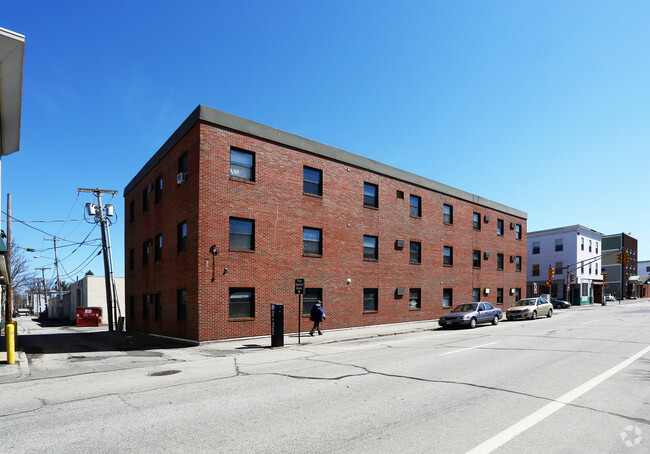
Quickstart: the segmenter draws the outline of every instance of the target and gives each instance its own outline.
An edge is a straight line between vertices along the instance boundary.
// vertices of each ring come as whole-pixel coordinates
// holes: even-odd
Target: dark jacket
[[[317,322],[322,322],[322,321],[325,317],[322,307],[315,305],[311,308],[310,315],[310,320]]]

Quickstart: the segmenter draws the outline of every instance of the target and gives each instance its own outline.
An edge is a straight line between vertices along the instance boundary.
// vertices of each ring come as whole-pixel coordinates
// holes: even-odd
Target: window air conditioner
[[[180,185],[186,182],[187,180],[187,172],[180,172],[177,176],[177,184]]]

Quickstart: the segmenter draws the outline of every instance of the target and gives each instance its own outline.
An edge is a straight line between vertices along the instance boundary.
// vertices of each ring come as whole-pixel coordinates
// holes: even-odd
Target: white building
[[[553,268],[554,273],[550,290],[551,296],[569,301],[575,305],[588,304],[594,302],[602,303],[603,295],[603,281],[601,261],[602,240],[603,234],[592,229],[579,225],[569,226],[527,233],[528,246],[527,253],[527,295],[531,296],[549,292],[549,288],[544,283],[549,280],[549,267]]]
[[[637,274],[641,279],[642,284],[645,284],[650,283],[650,269],[650,260],[646,261],[638,261],[637,264]]]
[[[103,276],[96,276],[90,275],[72,284],[69,291],[63,295],[63,304],[59,306],[59,299],[58,295],[48,301],[48,316],[64,321],[73,323],[76,322],[76,308],[101,307],[102,309],[103,325],[108,324],[108,319],[106,295],[105,280]],[[118,303],[117,308],[117,317],[125,317],[125,282],[123,277],[114,277]]]
[[[42,292],[33,292],[30,297],[31,308],[33,312],[37,316],[47,308],[46,300],[48,301],[53,297],[58,295],[58,291],[50,290],[46,294]]]

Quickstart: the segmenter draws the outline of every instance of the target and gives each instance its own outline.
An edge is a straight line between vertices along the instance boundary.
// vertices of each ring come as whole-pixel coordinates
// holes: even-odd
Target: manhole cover
[[[147,376],[157,377],[160,376],[164,376],[176,374],[182,372],[179,370],[166,370],[168,371],[163,371],[151,373]]]

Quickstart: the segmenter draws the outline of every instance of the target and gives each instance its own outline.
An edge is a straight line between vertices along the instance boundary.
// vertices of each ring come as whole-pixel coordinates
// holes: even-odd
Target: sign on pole
[[[298,343],[301,344],[301,320],[302,316],[301,299],[301,295],[304,294],[305,284],[305,279],[301,278],[302,279],[295,279],[295,294],[299,295],[298,304]]]
[[[301,295],[304,294],[305,283],[305,279],[295,279],[295,294]]]

